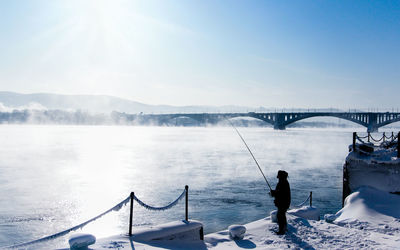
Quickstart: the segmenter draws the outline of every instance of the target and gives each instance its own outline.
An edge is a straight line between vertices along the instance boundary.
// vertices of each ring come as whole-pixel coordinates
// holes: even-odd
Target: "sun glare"
[[[93,53],[106,54],[110,56],[116,53],[116,51],[125,49],[123,45],[128,43],[124,43],[126,31],[126,26],[127,20],[122,20],[122,18],[128,18],[133,16],[133,14],[128,12],[127,7],[124,1],[113,1],[91,0],[89,1],[69,1],[63,2],[65,5],[65,10],[71,21],[74,31],[71,35],[73,40],[77,40],[81,43],[87,45],[81,47],[83,53],[87,53],[91,51]],[[135,26],[135,19],[130,18],[129,22],[130,26]]]

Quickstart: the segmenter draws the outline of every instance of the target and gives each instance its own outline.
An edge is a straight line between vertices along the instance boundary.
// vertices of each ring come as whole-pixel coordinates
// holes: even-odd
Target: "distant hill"
[[[72,111],[79,110],[96,113],[108,113],[115,111],[129,113],[133,114],[142,112],[145,113],[188,113],[211,112],[246,112],[255,111],[255,108],[235,106],[223,106],[219,107],[211,106],[181,106],[159,105],[151,105],[111,96],[103,95],[65,95],[45,93],[23,94],[11,92],[0,91],[0,103],[4,106],[10,109],[34,109],[39,106],[41,109],[62,110],[70,110]]]
[[[23,94],[11,92],[0,91],[0,112],[4,112],[6,108],[7,110],[17,109],[36,109],[65,110],[74,111],[79,110],[87,112],[108,114],[113,111],[123,112],[131,114],[144,113],[195,113],[238,112],[298,112],[317,111],[322,112],[331,111],[335,112],[341,110],[333,109],[289,109],[256,107],[236,106],[232,105],[220,106],[182,106],[160,105],[151,105],[111,96],[103,95],[66,95],[45,93]]]
[[[25,107],[30,106],[32,103],[41,105],[48,109],[71,110],[81,110],[99,113],[109,113],[114,110],[117,110],[123,112],[145,112],[153,108],[149,105],[114,97],[108,96],[82,95],[65,95],[41,93],[31,94],[22,94],[11,92],[0,92],[0,102],[4,105],[12,108]]]

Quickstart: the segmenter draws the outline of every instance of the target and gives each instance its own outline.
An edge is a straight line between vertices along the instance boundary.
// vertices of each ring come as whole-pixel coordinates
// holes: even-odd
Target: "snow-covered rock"
[[[338,217],[334,214],[325,214],[324,216],[324,220],[329,223],[333,223],[337,218]]]
[[[311,206],[302,206],[302,207],[289,210],[288,213],[305,219],[312,220],[319,220],[320,218],[320,211],[318,208]]]
[[[79,234],[75,234],[71,235],[68,242],[69,242],[70,248],[72,250],[81,250],[88,249],[88,246],[93,244],[96,242],[96,238],[94,235],[82,233],[77,233]]]
[[[230,238],[233,239],[237,240],[238,239],[243,239],[244,236],[246,231],[246,227],[242,225],[230,225],[228,228]]]

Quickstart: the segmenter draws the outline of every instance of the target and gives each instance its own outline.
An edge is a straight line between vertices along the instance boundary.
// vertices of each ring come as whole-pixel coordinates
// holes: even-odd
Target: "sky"
[[[116,96],[148,104],[187,105],[234,105],[258,107],[301,108],[399,108],[400,78],[400,1],[318,1],[254,0],[250,1],[204,0],[148,0],[138,1],[68,0],[62,1],[22,0],[14,1],[0,0],[0,91],[10,91],[23,93],[95,94]]]

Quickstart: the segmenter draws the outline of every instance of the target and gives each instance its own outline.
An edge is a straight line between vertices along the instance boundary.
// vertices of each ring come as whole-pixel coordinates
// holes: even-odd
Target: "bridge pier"
[[[274,127],[275,130],[285,130],[286,128],[286,126],[281,124],[275,124]]]
[[[369,133],[378,132],[378,127],[374,126],[368,126],[367,129],[368,134]]]
[[[378,115],[374,113],[370,113],[369,115],[368,113],[368,121],[367,132],[371,133],[374,132],[378,132],[378,125],[377,127],[378,119]]]

